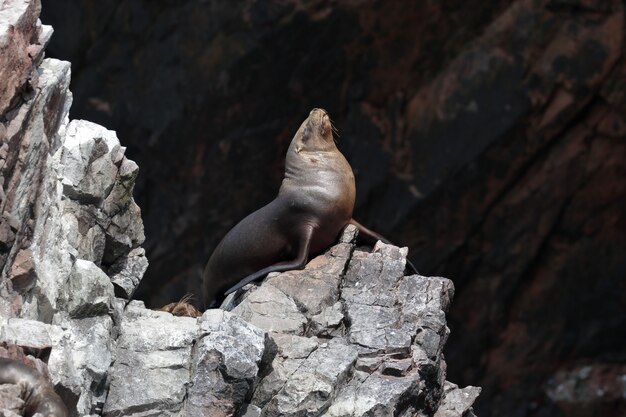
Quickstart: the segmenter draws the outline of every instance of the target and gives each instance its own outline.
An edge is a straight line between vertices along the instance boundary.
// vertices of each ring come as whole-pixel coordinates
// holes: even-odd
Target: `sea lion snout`
[[[319,108],[313,108],[310,112],[309,116],[313,116],[316,113],[321,113],[323,115],[327,115],[327,114],[326,110]]]
[[[308,121],[309,126],[314,129],[317,130],[322,137],[327,140],[332,129],[332,124],[329,116],[326,110],[319,108],[313,108],[309,114]],[[330,138],[332,138],[331,134]]]

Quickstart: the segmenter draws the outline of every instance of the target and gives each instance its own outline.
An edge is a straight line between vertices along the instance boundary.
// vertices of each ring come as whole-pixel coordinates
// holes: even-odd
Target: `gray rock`
[[[116,295],[127,299],[131,298],[148,266],[148,261],[145,255],[145,249],[139,247],[130,251],[127,256],[118,258],[114,264],[109,268],[108,273],[116,289]]]
[[[335,394],[341,386],[349,377],[352,371],[358,355],[356,348],[347,344],[343,344],[339,339],[334,339],[328,343],[323,343],[304,360],[279,391],[263,409],[262,416],[318,416],[331,404]]]
[[[10,248],[0,260],[4,277],[16,272],[12,264],[17,260],[20,265],[29,265],[27,276],[36,277],[36,288],[31,285],[24,285],[19,289],[6,287],[6,281],[2,283],[5,300],[11,304],[9,315],[14,315],[16,306],[21,304],[21,316],[50,322],[55,309],[58,290],[56,278],[62,267],[55,268],[41,263],[42,258],[50,259],[42,253],[49,249],[59,252],[60,257],[69,255],[69,250],[48,237],[46,230],[58,222],[60,216],[50,208],[54,206],[52,196],[56,191],[56,177],[50,156],[58,146],[71,99],[68,89],[69,84],[70,64],[54,60],[44,60],[38,71],[36,94],[10,113],[6,125],[6,140],[16,152],[8,153],[5,164],[0,172],[0,178],[10,174],[11,178],[4,190],[6,198],[3,202],[4,217],[15,232],[12,240],[4,243]],[[36,213],[33,219],[30,213]]]
[[[474,416],[472,408],[472,405],[480,393],[481,389],[482,388],[470,386],[461,389],[457,385],[447,382],[446,382],[444,390],[444,396],[441,405],[433,417],[470,417]]]
[[[243,301],[231,311],[240,316],[245,320],[268,332],[276,332],[289,333],[303,335],[307,321],[305,316],[301,313],[295,301],[286,294],[269,283],[267,283],[249,294]]]
[[[192,346],[198,332],[197,319],[173,316],[168,313],[148,310],[134,303],[130,303],[127,307],[122,321],[117,346],[115,362],[109,372],[110,384],[106,403],[103,412],[103,416],[174,415],[181,411],[190,379],[191,357]]]
[[[112,319],[108,316],[73,319],[56,315],[52,333],[53,345],[48,362],[49,370],[54,384],[65,387],[65,399],[72,397],[72,402],[76,404],[76,411],[82,415],[101,413],[107,393],[107,378],[113,358],[113,347],[114,343],[111,337],[113,325]]]
[[[290,271],[266,278],[268,283],[278,288],[296,303],[303,312],[310,316],[320,314],[324,309],[334,305],[339,297],[339,288],[342,274],[349,260],[353,247],[352,243],[340,242],[323,255],[317,256],[308,263],[306,269],[297,271]],[[350,236],[354,231],[348,230],[346,235]]]
[[[451,282],[443,278],[404,275],[406,250],[379,242],[371,253],[361,250],[352,252],[354,233],[349,228],[339,244],[314,260],[303,271],[292,271],[272,276],[243,296],[233,312],[269,331],[277,350],[268,373],[257,383],[251,403],[262,410],[260,415],[275,416],[307,415],[350,416],[433,415],[438,408],[442,397],[445,372],[442,350],[449,333],[444,316],[454,291]],[[306,338],[305,334],[321,335],[328,339]],[[311,295],[316,287],[320,288],[319,293]]]
[[[116,179],[118,168],[113,161],[113,157],[118,153],[120,145],[114,133],[98,125],[82,120],[71,121],[67,128],[66,135],[62,144],[59,165],[59,178],[63,187],[64,195],[85,204],[100,204],[112,189]]]
[[[260,417],[261,415],[261,409],[255,405],[249,404],[246,408],[245,412],[240,416],[242,417]]]
[[[416,403],[419,392],[423,388],[423,384],[418,375],[412,375],[408,377],[398,378],[377,374],[367,375],[362,382],[356,377],[344,388],[332,405],[323,416],[328,417],[346,417],[369,416],[391,417],[396,415],[397,405],[401,400],[406,401],[412,398]]]
[[[252,386],[259,371],[259,366],[265,351],[266,334],[260,329],[248,323],[232,313],[216,309],[205,311],[199,321],[201,337],[195,345],[192,362],[192,377],[185,408],[185,416],[208,416],[233,415],[251,395]]]
[[[270,367],[270,372],[262,378],[255,390],[252,403],[260,407],[264,406],[276,395],[309,355],[318,348],[319,344],[317,339],[288,334],[272,333],[271,337],[276,345],[276,353]]]
[[[11,316],[19,310],[21,316],[50,322],[56,312],[87,315],[106,313],[109,304],[104,300],[110,292],[102,274],[97,269],[107,270],[115,264],[108,278],[115,278],[120,294],[129,298],[147,267],[147,261],[140,246],[144,239],[140,211],[131,197],[138,166],[126,158],[114,132],[85,121],[68,122],[67,115],[71,101],[69,86],[70,64],[48,58],[42,61],[38,73],[36,95],[13,112],[6,126],[6,136],[13,149],[19,149],[21,155],[15,157],[7,152],[4,164],[14,177],[8,190],[2,224],[0,230],[8,254],[0,259],[4,274],[11,279],[11,288],[5,280],[0,287],[3,295],[0,310]],[[74,294],[76,285],[82,282],[84,287],[102,293],[86,305],[85,294]],[[79,264],[88,260],[97,267],[83,272]],[[72,284],[72,298],[62,289],[66,281]],[[35,219],[26,221],[29,213],[36,213]],[[42,36],[48,36],[50,31],[42,31]]]
[[[315,350],[319,347],[320,341],[316,338],[310,338],[288,334],[272,333],[271,336],[277,347],[277,353],[279,357],[286,359],[305,359]]]
[[[50,334],[53,330],[51,325],[43,323],[39,321],[19,318],[9,318],[5,324],[0,328],[0,341],[24,347],[39,349],[43,350],[52,346],[52,340]]]
[[[74,264],[71,272],[59,296],[59,308],[68,313],[73,317],[85,317],[97,315],[108,314],[114,295],[113,285],[107,275],[91,261],[77,259]]]
[[[365,305],[349,303],[347,309],[348,317],[352,324],[349,331],[348,337],[351,342],[364,347],[381,351],[386,353],[401,352],[409,352],[412,340],[412,335],[408,332],[402,329],[399,315],[397,309],[372,305]]]
[[[341,302],[337,302],[331,306],[324,307],[320,313],[311,317],[310,318],[310,333],[320,336],[329,336],[334,335],[336,330],[339,329],[344,319],[343,309],[343,305]]]

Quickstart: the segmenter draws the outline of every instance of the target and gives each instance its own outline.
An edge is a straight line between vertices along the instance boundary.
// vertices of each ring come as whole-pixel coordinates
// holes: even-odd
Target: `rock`
[[[480,393],[481,389],[477,387],[471,387],[471,386],[461,389],[457,385],[447,382],[444,388],[444,397],[441,405],[433,417],[470,417],[474,416],[472,409],[472,405]]]
[[[40,3],[35,1],[9,0],[4,1],[0,13],[0,77],[3,81],[0,87],[0,114],[4,114],[15,102],[16,96],[20,90],[26,88],[28,79],[35,76],[33,58],[30,47],[41,46],[46,43],[49,38],[48,30],[40,37],[42,29],[38,19],[41,8]]]
[[[342,343],[337,339],[332,342],[322,344],[306,358],[290,376],[282,387],[263,409],[264,415],[288,416],[311,415],[320,415],[332,403],[332,399],[340,386],[348,379],[358,355],[356,348]]]
[[[72,94],[68,91],[70,64],[47,58],[41,62],[36,92],[14,110],[6,124],[6,142],[19,152],[7,152],[2,172],[11,173],[4,190],[5,199],[1,230],[7,255],[1,259],[4,273],[12,280],[3,282],[5,296],[0,304],[9,317],[21,310],[21,316],[51,322],[55,313],[66,312],[75,315],[107,314],[112,293],[111,280],[115,279],[121,296],[130,297],[148,265],[140,245],[144,239],[140,212],[132,197],[132,190],[137,171],[136,164],[126,158],[114,132],[85,121],[66,121]],[[71,283],[72,298],[62,290],[65,281]],[[76,292],[78,288],[98,293],[97,297]]]
[[[178,278],[203,267],[216,244],[236,222],[273,198],[280,184],[284,152],[293,132],[312,107],[325,106],[339,131],[339,145],[355,172],[357,195],[355,218],[365,225],[410,249],[409,255],[422,275],[454,278],[457,294],[447,322],[453,330],[447,356],[454,381],[486,387],[479,399],[481,415],[552,414],[557,404],[543,392],[557,364],[572,369],[613,356],[625,345],[619,329],[626,328],[621,292],[626,248],[626,183],[626,78],[624,1],[618,0],[533,0],[380,2],[301,0],[214,3],[186,0],[154,3],[140,0],[101,2],[72,0],[72,7],[60,8],[57,0],[44,0],[43,22],[56,24],[48,54],[74,62],[75,116],[95,121],[117,131],[141,168],[136,194],[143,210],[151,268],[136,295],[155,307],[202,290],[200,280]],[[611,414],[624,415],[624,400]]]
[[[415,375],[405,378],[390,377],[378,374],[373,374],[356,378],[342,390],[337,399],[323,416],[330,417],[350,417],[370,415],[383,416],[393,416],[397,409],[397,405],[402,401],[414,403],[409,405],[414,411],[418,401],[417,393],[424,388],[420,384],[419,378]]]
[[[294,300],[290,298],[282,291],[272,285],[268,284],[252,292],[239,304],[232,311],[247,321],[269,332],[275,331],[300,335],[304,334],[305,326],[307,322],[306,318],[300,311]]]
[[[446,368],[441,352],[448,335],[445,316],[453,291],[452,284],[443,278],[403,275],[407,250],[379,243],[372,252],[355,248],[356,227],[348,226],[337,244],[310,261],[304,270],[276,274],[227,301],[229,310],[209,309],[200,318],[178,317],[166,312],[147,309],[142,301],[130,301],[147,267],[141,211],[132,196],[139,166],[127,158],[115,132],[83,120],[68,120],[70,63],[43,58],[43,49],[51,30],[37,23],[38,0],[23,0],[20,4],[6,0],[0,10],[0,33],[12,35],[0,39],[0,48],[26,48],[31,61],[22,61],[9,81],[21,87],[8,87],[10,109],[0,117],[0,197],[0,270],[0,356],[16,357],[48,376],[73,415],[132,416],[289,416],[434,415],[442,402]],[[15,387],[2,386],[0,400],[9,415],[22,412]],[[0,74],[8,74],[5,62],[9,55],[0,58]],[[34,34],[22,45],[19,34]],[[32,26],[9,29],[15,22]]]
[[[623,400],[625,391],[625,384],[626,366],[622,365],[617,367],[613,364],[601,363],[591,363],[571,369],[558,369],[553,375],[545,389],[546,394],[557,406],[559,411],[565,415],[579,417],[599,412],[605,415],[612,415],[613,405]]]
[[[110,309],[114,293],[113,285],[109,277],[91,261],[77,259],[59,297],[59,307],[71,316],[76,318],[107,314]]]
[[[126,299],[130,299],[132,296],[148,266],[148,261],[145,255],[145,249],[140,247],[129,251],[128,256],[118,258],[113,265],[109,268],[108,273],[116,290],[116,294]]]
[[[47,60],[41,64],[37,79],[30,80],[37,85],[36,94],[26,95],[3,123],[6,134],[3,141],[12,152],[8,152],[5,162],[0,172],[0,181],[3,185],[3,206],[4,214],[1,219],[16,233],[3,245],[10,248],[0,259],[0,265],[5,276],[8,271],[16,271],[13,264],[17,260],[16,268],[29,272],[17,274],[29,281],[15,289],[9,288],[6,280],[2,285],[7,296],[3,298],[5,304],[3,308],[12,317],[21,302],[21,294],[40,294],[35,297],[27,297],[27,303],[22,308],[30,311],[30,318],[36,318],[38,314],[45,315],[50,322],[56,296],[56,288],[37,261],[38,252],[37,245],[42,237],[42,224],[48,220],[48,209],[50,202],[47,198],[47,192],[56,182],[56,176],[43,174],[50,171],[50,154],[54,152],[58,146],[63,121],[69,109],[71,95],[68,90],[69,82],[69,64],[54,60]],[[32,283],[35,276],[40,290],[32,289]]]
[[[112,158],[117,155],[120,149],[120,145],[113,131],[109,131],[98,125],[85,121],[79,120],[71,122],[67,127],[66,136],[61,148],[60,167],[59,173],[64,195],[85,204],[99,204],[109,195],[116,179],[118,169]]]
[[[185,415],[190,416],[206,415],[210,416],[233,415],[250,399],[252,386],[259,372],[259,366],[265,352],[265,333],[231,313],[220,310],[206,310],[199,322],[201,335],[194,349],[192,369],[192,377],[185,409]]]
[[[361,250],[353,251],[355,234],[354,227],[347,227],[339,243],[309,263],[304,270],[286,272],[269,277],[257,287],[252,286],[231,311],[267,331],[276,348],[268,373],[256,385],[251,403],[259,409],[262,416],[293,416],[306,415],[345,416],[380,415],[432,415],[439,409],[444,388],[445,368],[442,351],[449,332],[445,318],[454,290],[451,282],[445,278],[404,275],[406,250],[379,242],[371,253]],[[309,289],[321,286],[320,294],[311,297]],[[309,304],[315,297],[322,307]],[[321,281],[331,283],[325,288]]]
[[[114,355],[114,343],[111,337],[113,328],[113,320],[108,316],[102,316],[73,319],[55,316],[53,338],[53,344],[48,363],[54,385],[64,387],[61,395],[67,404],[72,404],[80,415],[101,414],[106,399],[111,366]]]
[[[110,382],[106,403],[103,410],[103,416],[123,416],[144,415],[148,413],[159,413],[163,415],[176,415],[182,408],[190,377],[192,346],[198,331],[196,319],[172,316],[170,313],[151,311],[132,303],[127,308],[122,319],[113,368],[109,370]]]
[[[0,331],[0,341],[23,347],[41,350],[52,347],[51,331],[53,332],[52,326],[39,321],[17,318],[9,318],[5,325],[4,323]]]

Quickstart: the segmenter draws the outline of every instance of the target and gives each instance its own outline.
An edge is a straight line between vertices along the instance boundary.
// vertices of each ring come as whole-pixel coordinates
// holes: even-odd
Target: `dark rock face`
[[[308,2],[282,1],[232,2],[43,0],[43,20],[57,29],[49,52],[73,62],[74,117],[90,119],[117,131],[142,169],[136,188],[146,227],[146,249],[151,265],[138,293],[153,305],[167,304],[189,291],[199,293],[201,268],[218,241],[237,220],[272,199],[278,189],[286,147],[302,118],[313,107],[326,107],[342,134],[339,146],[350,161],[357,177],[357,219],[411,249],[410,254],[421,273],[451,277],[456,283],[456,302],[451,311],[453,333],[447,354],[453,381],[484,386],[477,408],[478,415],[572,415],[572,410],[601,409],[604,416],[624,409],[624,396],[555,395],[573,380],[589,393],[598,379],[571,377],[586,365],[612,375],[601,381],[618,381],[625,361],[624,278],[626,270],[626,64],[624,56],[624,5],[618,0],[527,0],[419,2]],[[0,234],[16,233],[8,221]]]

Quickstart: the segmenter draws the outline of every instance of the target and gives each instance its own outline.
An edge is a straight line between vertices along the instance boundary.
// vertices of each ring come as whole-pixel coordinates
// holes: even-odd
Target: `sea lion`
[[[5,358],[0,358],[0,384],[12,384],[20,386],[22,390],[21,398],[25,401],[24,410],[24,416],[31,416],[37,413],[41,413],[45,417],[68,417],[69,415],[67,408],[61,399],[56,393],[51,383],[41,374],[36,370],[16,360]]]
[[[205,305],[209,307],[221,301],[224,296],[269,273],[305,268],[309,256],[318,254],[335,243],[343,229],[349,222],[358,227],[361,236],[371,241],[382,240],[386,243],[391,242],[352,219],[356,191],[354,175],[348,162],[335,145],[332,122],[324,109],[313,109],[306,120],[302,123],[291,142],[286,155],[284,178],[276,198],[267,205],[249,215],[232,228],[214,250],[204,270],[203,279]]]

